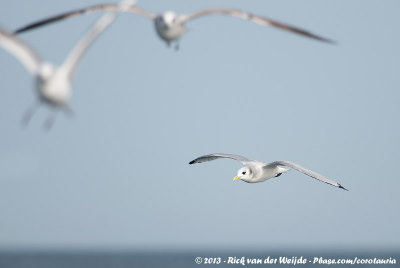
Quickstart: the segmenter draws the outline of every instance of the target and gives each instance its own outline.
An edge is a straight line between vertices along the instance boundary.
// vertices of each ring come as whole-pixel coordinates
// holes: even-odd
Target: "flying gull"
[[[287,172],[291,168],[318,180],[339,188],[346,190],[343,186],[336,182],[324,176],[313,171],[307,169],[295,163],[287,161],[277,161],[270,163],[261,162],[254,160],[250,160],[242,156],[229,154],[215,153],[213,154],[205,155],[192,160],[189,164],[201,163],[203,162],[215,160],[221,158],[228,158],[236,160],[242,163],[245,166],[238,170],[237,175],[233,180],[241,180],[250,183],[256,183],[264,181],[275,177],[279,177],[282,173]]]
[[[334,43],[334,41],[314,34],[306,30],[257,15],[237,9],[225,8],[214,8],[201,10],[190,14],[177,14],[171,11],[167,11],[160,14],[155,14],[147,11],[136,6],[132,6],[126,9],[122,10],[120,6],[115,4],[101,4],[64,13],[51,17],[37,21],[16,30],[14,34],[18,34],[47,24],[79,15],[86,14],[98,11],[124,11],[141,15],[153,20],[157,34],[163,40],[169,45],[173,42],[176,42],[176,48],[178,48],[178,41],[186,31],[186,22],[203,16],[214,14],[222,14],[243,19],[250,20],[258,24],[265,26],[272,26],[277,28],[295,33],[320,41],[330,43]]]
[[[38,107],[43,103],[47,104],[53,107],[53,111],[45,122],[44,126],[49,129],[53,124],[57,110],[62,110],[68,113],[72,113],[68,106],[68,101],[71,94],[71,81],[73,78],[76,67],[88,48],[100,34],[103,31],[113,22],[116,16],[116,12],[108,12],[100,18],[75,46],[61,66],[57,67],[50,63],[41,60],[37,53],[25,43],[11,34],[0,28],[0,46],[17,58],[36,79],[36,87],[39,99],[26,112],[23,118],[23,122],[27,124]],[[118,6],[122,10],[135,2],[134,0],[122,0]]]

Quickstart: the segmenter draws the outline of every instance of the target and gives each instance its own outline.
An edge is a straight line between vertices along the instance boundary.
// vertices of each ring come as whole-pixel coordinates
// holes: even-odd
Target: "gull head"
[[[165,25],[169,26],[174,25],[177,21],[177,14],[171,11],[167,11],[160,15],[161,20],[163,21]]]
[[[168,43],[175,40],[179,39],[183,34],[185,32],[185,28],[184,23],[180,20],[178,15],[175,13],[171,11],[167,11],[155,17],[155,24],[156,30],[158,34],[162,39]]]
[[[40,77],[42,80],[46,80],[50,78],[54,73],[56,69],[55,66],[50,63],[44,62],[46,63],[44,63],[40,65],[38,73]]]
[[[253,178],[253,174],[251,169],[249,167],[245,166],[238,170],[237,175],[233,180],[236,181],[234,180],[240,179],[247,182],[251,180]]]

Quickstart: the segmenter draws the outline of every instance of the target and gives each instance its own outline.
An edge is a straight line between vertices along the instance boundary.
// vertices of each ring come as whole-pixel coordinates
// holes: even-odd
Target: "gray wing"
[[[320,41],[330,43],[336,43],[331,40],[314,34],[306,30],[293,26],[283,23],[267,18],[255,15],[241,10],[236,9],[220,8],[216,9],[207,9],[203,10],[187,15],[183,15],[182,20],[186,21],[197,18],[202,16],[214,14],[223,14],[243,19],[247,19],[264,26],[271,26],[275,27],[298,34]]]
[[[242,156],[229,154],[215,153],[213,154],[205,155],[197,158],[189,162],[189,164],[192,164],[205,162],[215,160],[221,158],[227,158],[236,160],[242,163],[243,164],[247,164],[245,163],[252,161]]]
[[[121,10],[119,4],[101,4],[99,5],[91,6],[89,7],[72,11],[63,13],[58,15],[47,18],[31,23],[16,30],[13,34],[19,34],[51,23],[81,15],[87,14],[99,11],[124,11],[139,14],[152,19],[155,18],[156,15],[135,6],[132,6],[127,9]]]
[[[267,165],[267,166],[271,165],[280,166],[286,166],[294,169],[300,172],[318,180],[342,189],[346,190],[348,190],[338,183],[320,174],[313,171],[307,169],[295,163],[294,163],[287,161],[276,161]]]
[[[78,64],[81,59],[88,48],[101,33],[114,21],[117,15],[116,11],[112,11],[114,12],[109,12],[103,15],[94,25],[84,36],[78,43],[71,52],[66,59],[61,67],[67,74],[70,79],[71,79]],[[122,10],[130,8],[130,4],[132,4],[135,0],[123,0],[118,6],[117,10]]]
[[[27,45],[23,42],[17,38],[13,36],[4,30],[0,28],[0,46],[2,47],[19,60],[26,68],[29,72],[33,75],[37,74],[41,61],[38,55]]]

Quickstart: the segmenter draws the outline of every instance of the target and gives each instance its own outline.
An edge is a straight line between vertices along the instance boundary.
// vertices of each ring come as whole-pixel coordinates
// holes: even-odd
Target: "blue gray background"
[[[50,110],[42,107],[26,129],[20,123],[23,112],[34,100],[33,80],[19,62],[0,49],[0,128],[0,249],[36,248],[107,249],[164,249],[229,248],[241,250],[287,248],[391,249],[399,247],[400,206],[398,166],[399,158],[399,56],[399,1],[352,1],[236,0],[170,1],[140,0],[138,5],[153,12],[169,10],[185,13],[211,7],[234,7],[289,23],[338,41],[338,45],[329,45],[271,28],[265,28],[250,22],[223,16],[210,16],[190,22],[178,52],[166,46],[156,35],[151,20],[132,14],[121,14],[116,21],[97,41],[84,57],[73,83],[71,105],[76,115],[72,119],[60,113],[52,130],[47,133],[41,127]],[[260,184],[248,184],[231,180],[241,164],[231,160],[222,160],[191,166],[186,164],[195,157],[214,152],[239,154],[262,161],[291,160],[334,179],[350,190],[346,192],[314,180],[294,171]],[[73,19],[21,35],[22,39],[34,47],[44,59],[60,64],[78,40],[99,17],[99,13]],[[12,30],[43,17],[101,2],[96,0],[38,1],[1,1],[0,26]]]

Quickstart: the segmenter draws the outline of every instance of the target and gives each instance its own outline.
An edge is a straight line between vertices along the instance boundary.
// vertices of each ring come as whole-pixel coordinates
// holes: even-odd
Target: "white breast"
[[[271,166],[265,167],[265,163],[258,162],[252,169],[254,173],[254,178],[250,181],[255,183],[258,182],[262,182],[269,179],[276,177],[278,174],[283,173],[289,170],[289,169],[283,167],[277,166]]]
[[[178,23],[178,18],[173,19],[168,13],[164,14],[162,18],[159,18],[155,19],[155,27],[158,34],[162,39],[168,42],[173,41],[178,39],[184,34],[185,30],[184,24],[179,22]]]
[[[56,69],[53,73],[46,77],[39,78],[38,84],[38,88],[40,96],[43,100],[53,105],[63,105],[67,103],[70,97],[71,93],[70,82],[66,72],[61,69]]]

